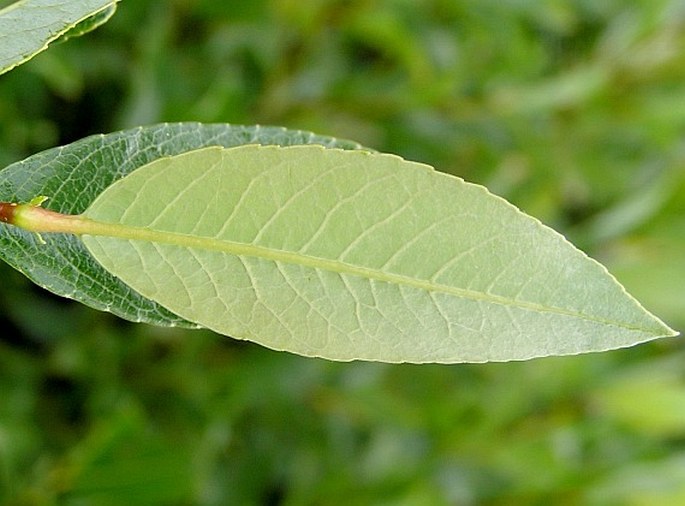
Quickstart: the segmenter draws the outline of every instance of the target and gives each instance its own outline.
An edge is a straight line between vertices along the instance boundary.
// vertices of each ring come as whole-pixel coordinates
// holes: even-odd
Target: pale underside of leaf
[[[84,214],[92,220],[122,225],[121,237],[82,236],[86,247],[104,267],[140,293],[186,319],[232,337],[251,340],[271,348],[339,360],[365,359],[393,362],[473,362],[515,360],[551,355],[562,355],[624,347],[674,333],[632,299],[606,270],[550,229],[481,187],[395,156],[309,146],[287,147],[244,146],[236,148],[207,148],[155,161],[113,184],[98,197]]]

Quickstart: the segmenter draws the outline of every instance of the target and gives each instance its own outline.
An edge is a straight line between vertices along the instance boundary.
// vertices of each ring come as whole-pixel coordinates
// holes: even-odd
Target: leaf
[[[114,12],[117,0],[20,0],[0,10],[0,75],[25,62],[46,49],[50,43],[69,33],[69,37],[83,34],[95,28],[108,20]]]
[[[212,147],[154,161],[113,184],[94,200],[75,229],[95,258],[107,269],[138,292],[188,320],[229,336],[255,341],[270,348],[338,360],[364,359],[392,362],[475,362],[517,360],[550,355],[563,355],[619,348],[675,333],[641,307],[602,266],[571,245],[563,237],[484,188],[391,155],[308,146],[285,147],[245,146],[231,149]]]
[[[250,127],[216,124],[179,123],[143,127],[116,133],[92,136],[65,146],[48,150],[11,165],[0,172],[0,201],[27,202],[39,195],[50,196],[45,206],[60,213],[81,214],[101,192],[115,181],[153,160],[210,145],[233,146],[244,144],[276,144],[283,145],[312,143],[341,148],[359,148],[359,144],[304,132],[274,127]],[[0,223],[0,258],[20,271],[37,284],[56,294],[74,299],[94,308],[108,311],[128,320],[163,325],[196,326],[143,297],[102,268],[88,253],[79,238],[63,234],[44,235],[45,245],[40,245],[37,235]]]

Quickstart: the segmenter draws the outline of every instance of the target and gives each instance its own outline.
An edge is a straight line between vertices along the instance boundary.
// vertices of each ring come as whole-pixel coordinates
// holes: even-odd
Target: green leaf
[[[90,31],[108,20],[114,12],[117,0],[20,0],[0,10],[0,75],[25,62],[46,49],[50,43],[64,36],[76,36]]]
[[[216,124],[179,123],[143,127],[116,133],[92,136],[65,146],[48,150],[11,165],[0,172],[0,200],[12,202],[27,202],[39,195],[50,196],[45,206],[60,213],[81,214],[100,193],[112,183],[153,160],[211,145],[234,146],[245,144],[313,144],[350,149],[359,148],[359,144],[304,132],[274,127],[250,127]],[[94,261],[78,238],[63,234],[44,234],[45,245],[34,234],[0,223],[0,258],[20,271],[37,284],[56,294],[74,299],[97,309],[109,311],[125,319],[161,325],[196,326],[138,294]]]
[[[338,360],[362,359],[395,362],[474,362],[515,360],[607,350],[675,334],[666,325],[643,309],[602,266],[571,245],[563,237],[484,188],[391,155],[308,146],[286,147],[245,146],[231,149],[212,147],[154,161],[108,187],[89,207],[72,230],[80,234],[89,251],[109,271],[143,295],[188,320],[235,338],[252,340],[270,348]]]

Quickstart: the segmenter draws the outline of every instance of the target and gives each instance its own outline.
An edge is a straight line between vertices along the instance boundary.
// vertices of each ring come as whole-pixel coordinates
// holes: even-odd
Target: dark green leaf
[[[358,144],[304,132],[274,127],[236,126],[223,124],[203,125],[194,122],[143,127],[107,135],[92,136],[63,147],[51,149],[9,166],[0,172],[0,201],[25,202],[39,195],[49,196],[45,207],[67,214],[80,214],[110,184],[153,160],[211,145],[230,147],[246,144],[270,144],[283,145],[314,144],[349,149],[360,148]],[[109,311],[125,319],[162,325],[192,325],[153,302],[141,296],[106,271],[87,253],[80,240],[68,235],[46,235],[44,246],[36,235],[0,223],[0,257],[39,285],[56,294],[74,299],[97,309]]]

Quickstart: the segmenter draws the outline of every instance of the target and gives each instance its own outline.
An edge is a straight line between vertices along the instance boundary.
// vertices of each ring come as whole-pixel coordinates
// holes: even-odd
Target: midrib
[[[632,325],[557,307],[519,300],[488,293],[451,286],[375,269],[324,258],[249,244],[208,237],[193,236],[176,232],[163,231],[134,226],[102,222],[85,217],[81,217],[78,234],[116,238],[137,241],[144,241],[202,250],[222,252],[233,255],[259,258],[306,267],[409,287],[429,292],[446,294],[465,299],[512,307],[524,310],[567,316],[606,325],[653,334],[653,331]]]

